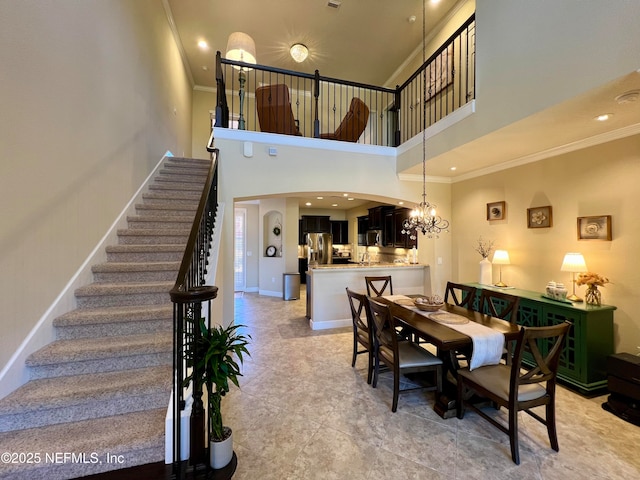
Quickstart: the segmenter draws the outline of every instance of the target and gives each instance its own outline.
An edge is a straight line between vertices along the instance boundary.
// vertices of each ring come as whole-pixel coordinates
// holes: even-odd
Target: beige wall
[[[209,158],[209,154],[206,148],[211,132],[211,112],[215,112],[216,100],[216,93],[210,90],[196,87],[193,92],[192,125],[193,125],[192,146],[192,154],[194,158]]]
[[[640,177],[640,135],[631,137],[454,184],[452,190],[454,236],[453,236],[454,280],[477,283],[480,257],[474,250],[479,235],[495,242],[496,248],[508,249],[512,265],[503,267],[503,280],[510,285],[529,290],[542,291],[549,280],[562,281],[571,288],[571,274],[559,271],[566,252],[579,252],[584,255],[588,269],[606,276],[613,282],[602,289],[603,302],[617,307],[615,314],[615,351],[637,352],[640,345],[640,318],[637,313],[640,309],[640,272],[636,267],[640,252],[640,222],[637,210],[640,198],[637,182]],[[613,241],[577,240],[577,216],[612,215]],[[553,224],[551,228],[527,229],[526,208],[552,205]],[[490,222],[486,221],[486,203],[506,200],[507,220]],[[584,296],[584,287],[577,287],[579,295]],[[494,282],[499,272],[494,266]]]
[[[0,117],[0,257],[2,312],[0,316],[0,369],[4,366],[105,233],[145,178],[167,150],[177,155],[191,155],[191,88],[170,30],[162,3],[156,0],[58,0],[54,2],[21,0],[2,2],[0,18],[0,103],[2,110]]]
[[[640,2],[634,1],[605,2],[600,0],[545,0],[539,1],[517,0],[490,0],[476,3],[476,113],[433,138],[428,147],[431,158],[477,138],[593,89],[638,69],[638,46],[640,42],[640,30],[636,26],[640,13]]]
[[[260,288],[273,283],[271,279],[276,276],[276,288],[281,288],[281,275],[287,271],[297,271],[297,225],[299,214],[298,207],[277,199],[312,192],[352,193],[355,197],[391,203],[395,200],[404,200],[408,206],[420,200],[421,182],[399,180],[396,171],[395,148],[357,146],[344,142],[335,142],[221,129],[216,135],[216,147],[220,149],[220,175],[223,180],[219,192],[219,198],[225,205],[225,219],[229,217],[236,199],[277,197],[261,203],[261,214],[277,205],[289,212],[285,221],[291,235],[287,235],[283,261],[270,259],[270,263],[277,263],[280,270],[270,269],[266,276],[260,271]],[[450,241],[445,233],[440,240],[420,240],[420,261],[431,265],[432,282],[445,282],[451,275]],[[442,215],[450,219],[450,184],[429,184],[429,200],[437,204]],[[233,290],[223,285],[233,285],[233,264],[227,261],[220,295],[224,303],[224,319],[233,318]],[[226,258],[233,258],[233,223],[224,221],[220,254]],[[252,144],[253,157],[245,157],[242,152],[245,139]],[[275,146],[278,152],[275,157],[267,155],[269,146]],[[436,265],[438,256],[442,258],[442,265]],[[268,268],[260,263],[259,269]]]

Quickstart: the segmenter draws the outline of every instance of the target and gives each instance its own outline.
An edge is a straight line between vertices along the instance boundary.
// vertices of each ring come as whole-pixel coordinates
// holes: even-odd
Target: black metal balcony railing
[[[473,15],[402,84],[394,89],[363,84],[321,76],[317,70],[315,75],[228,60],[217,54],[216,71],[217,88],[216,127],[237,128],[240,121],[242,128],[253,131],[273,131],[260,124],[260,87],[286,85],[288,104],[297,129],[290,130],[286,128],[275,133],[299,134],[306,137],[327,138],[339,128],[352,107],[352,99],[357,97],[367,106],[368,112],[365,129],[353,141],[372,145],[397,146],[419,133],[426,126],[431,125],[475,98],[475,15]],[[239,95],[242,82],[243,98]],[[423,89],[427,92],[423,100]],[[281,126],[288,126],[284,120]]]

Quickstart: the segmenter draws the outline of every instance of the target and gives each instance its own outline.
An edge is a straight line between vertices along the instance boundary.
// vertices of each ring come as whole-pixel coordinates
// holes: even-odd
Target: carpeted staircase
[[[0,452],[23,454],[0,460],[0,479],[67,479],[164,460],[165,415],[170,395],[172,371],[172,306],[168,292],[173,287],[210,164],[207,160],[168,158],[140,204],[136,205],[136,215],[128,217],[128,229],[118,231],[119,244],[107,247],[107,263],[93,265],[94,283],[76,289],[77,308],[53,320],[57,340],[31,355],[26,362],[32,378],[29,382],[0,401]]]

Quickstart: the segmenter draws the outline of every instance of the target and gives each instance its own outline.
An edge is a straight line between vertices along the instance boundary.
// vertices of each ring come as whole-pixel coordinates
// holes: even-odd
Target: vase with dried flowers
[[[579,273],[575,284],[579,286],[586,285],[587,289],[585,293],[585,302],[589,305],[601,306],[601,293],[598,289],[598,286],[603,286],[610,281],[608,278],[592,272]]]
[[[479,283],[486,285],[491,285],[493,281],[492,276],[492,263],[487,259],[493,250],[494,246],[494,242],[484,240],[481,235],[478,239],[476,248],[474,249],[482,256],[482,260],[479,262],[480,268],[480,274]]]

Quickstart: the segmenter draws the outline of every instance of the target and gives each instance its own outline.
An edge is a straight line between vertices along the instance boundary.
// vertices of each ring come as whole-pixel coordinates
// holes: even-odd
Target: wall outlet
[[[272,277],[272,283],[275,283],[276,280],[275,277]]]

